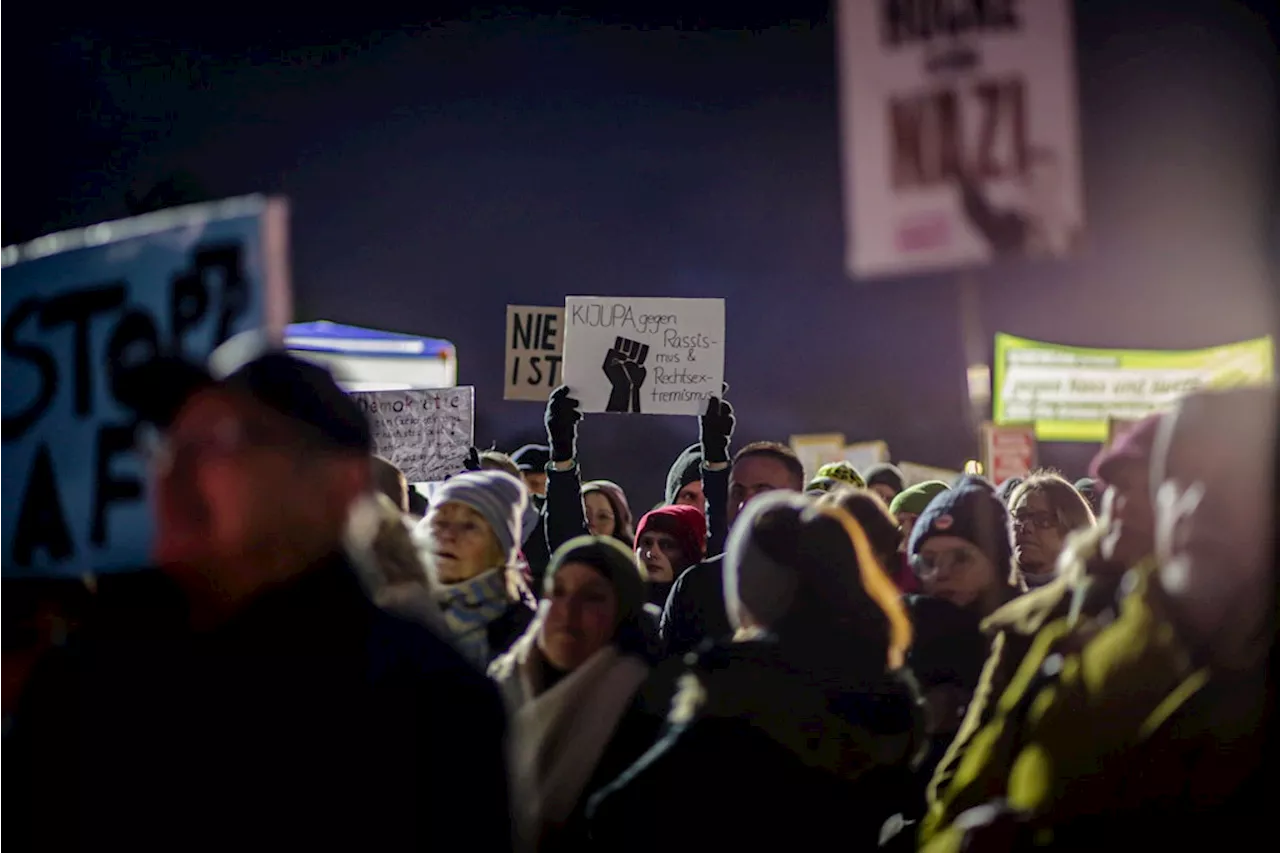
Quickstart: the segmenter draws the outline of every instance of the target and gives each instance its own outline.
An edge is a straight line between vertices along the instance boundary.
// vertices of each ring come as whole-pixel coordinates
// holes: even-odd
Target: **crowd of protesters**
[[[666,477],[664,502],[639,515],[608,475],[609,459],[578,459],[582,414],[569,388],[555,390],[546,407],[547,444],[476,453],[425,501],[373,447],[365,418],[324,369],[269,351],[222,378],[176,360],[151,361],[118,381],[157,439],[148,445],[157,529],[154,571],[58,589],[59,614],[47,615],[48,589],[21,590],[31,630],[48,640],[6,658],[5,837],[24,849],[413,849],[556,851],[871,850],[988,851],[1265,843],[1271,684],[1274,388],[1198,393],[1143,423],[1097,455],[1087,480],[1073,483],[1048,470],[996,485],[976,476],[909,484],[895,466],[825,465],[811,480],[787,445],[765,441],[734,448],[735,411],[714,397]],[[75,630],[40,630],[69,611]]]

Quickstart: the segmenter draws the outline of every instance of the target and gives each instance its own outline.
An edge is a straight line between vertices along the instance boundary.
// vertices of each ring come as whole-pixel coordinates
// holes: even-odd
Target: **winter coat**
[[[998,803],[1013,816],[996,833],[967,829],[956,804],[921,849],[930,853],[1028,848],[1065,850],[1194,848],[1207,843],[1245,849],[1240,816],[1231,812],[1233,792],[1255,772],[1263,736],[1261,718],[1266,673],[1215,674],[1184,641],[1151,565],[1130,572],[1120,586],[1125,591],[1115,621],[1060,619],[1047,623],[1038,633],[986,726],[976,733],[956,769],[951,792],[964,792],[969,803]]]
[[[664,653],[669,656],[679,656],[695,649],[705,640],[717,641],[730,638],[733,630],[728,616],[723,585],[723,554],[694,565],[684,571],[673,584],[660,618],[659,633]]]
[[[509,849],[511,841],[507,780],[501,744],[506,723],[496,687],[426,627],[390,615],[370,602],[347,559],[335,556],[286,585],[263,593],[230,621],[208,632],[189,629],[182,598],[157,575],[156,597],[143,605],[104,603],[99,620],[41,666],[25,694],[5,750],[6,777],[22,783],[5,786],[6,837],[17,849],[142,851],[264,849]]]
[[[643,712],[638,696],[651,671],[646,656],[607,645],[577,668],[548,686],[544,682],[550,670],[536,643],[541,620],[536,620],[513,648],[490,667],[489,674],[498,683],[511,716],[509,755],[515,793],[515,813],[522,849],[541,852],[585,849],[586,839],[583,815],[588,797],[603,784],[615,777],[655,741],[662,717]]]
[[[1023,594],[997,610],[982,623],[982,631],[989,638],[990,650],[978,684],[959,730],[936,770],[927,792],[929,813],[921,828],[921,838],[926,841],[937,826],[947,822],[964,809],[980,804],[962,791],[949,791],[953,775],[975,735],[994,718],[998,701],[1010,684],[1043,627],[1059,619],[1087,621],[1113,617],[1118,586],[1122,573],[1104,564],[1096,550],[1106,530],[1096,527],[1073,537],[1067,544],[1059,576],[1046,585]]]
[[[811,676],[773,640],[711,646],[683,673],[661,738],[635,765],[593,797],[587,811],[592,841],[597,850],[678,853],[704,853],[709,850],[820,849],[834,842],[853,850],[875,848],[883,822],[894,812],[920,739],[916,700],[904,684],[891,678],[870,687],[845,682],[837,675]]]

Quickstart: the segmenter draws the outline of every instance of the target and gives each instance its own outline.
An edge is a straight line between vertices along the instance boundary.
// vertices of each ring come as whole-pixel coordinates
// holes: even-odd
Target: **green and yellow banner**
[[[1137,420],[1153,412],[1165,410],[1180,398],[1197,390],[1272,382],[1274,375],[1274,345],[1270,336],[1206,349],[1177,351],[1108,349],[1073,347],[1025,339],[1001,333],[996,335],[993,380],[993,421],[998,425],[1034,422],[1039,441],[1106,442],[1109,419]]]

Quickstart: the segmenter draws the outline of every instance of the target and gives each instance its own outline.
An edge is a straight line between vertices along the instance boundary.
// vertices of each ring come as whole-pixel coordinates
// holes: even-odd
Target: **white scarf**
[[[562,825],[571,816],[622,715],[650,671],[648,665],[632,655],[621,655],[613,645],[605,646],[546,692],[541,690],[542,655],[536,644],[539,619],[504,659],[496,662],[491,672],[502,684],[505,694],[513,702],[510,753],[520,838],[533,840],[542,837],[544,828]]]

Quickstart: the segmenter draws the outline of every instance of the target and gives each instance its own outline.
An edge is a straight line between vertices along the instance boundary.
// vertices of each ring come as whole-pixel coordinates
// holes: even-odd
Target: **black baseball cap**
[[[121,403],[136,412],[141,420],[163,429],[171,424],[187,401],[198,391],[218,387],[245,396],[283,416],[306,426],[321,439],[339,449],[367,454],[372,452],[372,441],[368,421],[357,405],[338,385],[328,369],[294,357],[282,350],[267,350],[220,380],[205,369],[181,358],[162,356],[118,370],[114,386]]]

